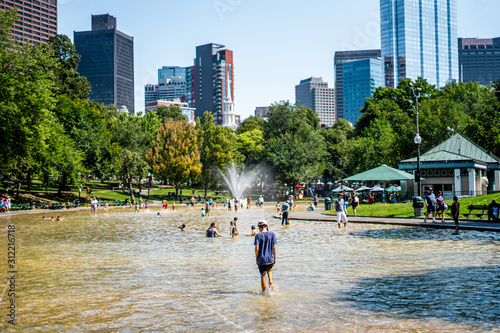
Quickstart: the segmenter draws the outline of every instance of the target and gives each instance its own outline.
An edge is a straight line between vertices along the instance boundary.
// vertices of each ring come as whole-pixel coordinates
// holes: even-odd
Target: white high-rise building
[[[312,77],[300,81],[300,84],[295,86],[296,96],[296,101],[299,106],[304,106],[313,110],[317,114],[320,119],[320,125],[323,127],[332,127],[336,119],[335,110],[335,89],[328,87],[328,83],[323,81],[321,77]]]

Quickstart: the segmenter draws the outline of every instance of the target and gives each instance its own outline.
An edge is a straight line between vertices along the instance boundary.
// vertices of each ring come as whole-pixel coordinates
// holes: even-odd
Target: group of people
[[[11,200],[9,197],[3,198],[5,197],[1,197],[0,200],[0,212],[4,212],[8,213],[10,210],[11,204]]]
[[[101,203],[99,197],[96,200],[96,197],[92,197],[91,201],[90,202],[91,210],[91,214],[94,215],[97,213],[97,209],[101,206]],[[109,206],[107,201],[106,200],[103,206],[105,212],[109,212],[108,211]]]
[[[277,242],[274,232],[269,231],[268,225],[265,220],[260,220],[257,226],[260,232],[255,231],[255,226],[252,226],[252,233],[245,236],[254,236],[254,242],[256,261],[261,277],[261,286],[263,293],[267,290],[266,277],[267,274],[270,291],[274,290],[272,278],[272,269],[276,261],[276,246]],[[225,237],[225,235],[219,233],[215,222],[212,222],[206,232],[206,237]],[[233,221],[230,222],[230,234],[233,238],[239,235],[237,224],[238,219],[236,216]],[[179,226],[179,229],[186,230],[185,224]]]
[[[427,222],[429,215],[432,215],[432,222],[436,224],[436,216],[441,217],[441,222],[444,222],[444,214],[448,207],[443,198],[442,191],[438,191],[437,197],[433,192],[433,188],[429,188],[427,193],[425,194],[424,199],[426,210],[424,217],[424,222]],[[451,216],[454,220],[456,229],[455,234],[458,234],[459,227],[459,223],[458,219],[459,217],[460,205],[456,196],[453,196],[453,202],[451,208]]]

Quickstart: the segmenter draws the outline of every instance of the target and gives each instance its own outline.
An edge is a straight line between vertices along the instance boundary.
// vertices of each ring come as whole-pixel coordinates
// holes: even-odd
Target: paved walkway
[[[445,223],[432,223],[432,219],[428,219],[428,223],[424,223],[423,217],[417,218],[412,218],[374,217],[358,216],[356,217],[352,216],[347,217],[350,223],[361,223],[384,224],[394,225],[415,226],[433,228],[454,229],[455,225],[453,221],[445,218]],[[500,232],[500,223],[475,220],[459,219],[459,229],[464,230],[491,231]],[[336,222],[336,215],[325,215],[324,211],[318,210],[320,211],[295,211],[290,213],[290,220],[304,220],[315,221]],[[276,214],[274,218],[279,218]]]

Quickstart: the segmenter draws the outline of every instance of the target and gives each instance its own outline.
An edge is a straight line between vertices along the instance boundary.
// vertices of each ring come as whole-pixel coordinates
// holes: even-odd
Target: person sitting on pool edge
[[[224,235],[219,234],[217,230],[216,231],[216,226],[215,222],[213,222],[209,225],[211,226],[206,230],[206,237],[224,237]]]

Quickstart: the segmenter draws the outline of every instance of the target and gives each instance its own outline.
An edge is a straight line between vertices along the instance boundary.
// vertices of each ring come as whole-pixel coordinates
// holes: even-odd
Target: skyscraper
[[[16,8],[19,19],[14,22],[12,33],[15,39],[29,43],[34,43],[43,44],[47,43],[50,37],[57,34],[57,0],[4,0],[0,2],[0,9],[5,10],[9,8]]]
[[[300,84],[295,86],[296,103],[300,106],[304,106],[313,110],[317,114],[320,119],[320,125],[324,127],[332,127],[336,119],[335,114],[335,90],[332,88],[328,88],[328,83],[323,81],[323,79],[319,77],[312,77],[300,81]]]
[[[345,63],[344,62],[343,68],[344,118],[354,125],[361,115],[360,109],[363,108],[366,98],[371,97],[376,88],[384,85],[383,65],[380,59],[373,59],[368,59],[357,60]]]
[[[334,58],[335,88],[335,106],[336,120],[344,117],[344,104],[343,71],[343,64],[354,60],[367,59],[372,58],[377,59],[381,57],[381,49],[375,49],[373,50],[366,50],[344,51],[339,51],[335,52]]]
[[[92,88],[89,98],[93,101],[108,105],[112,104],[119,107],[126,106],[130,113],[134,115],[134,69],[133,46],[133,38],[117,30],[116,23],[116,18],[108,14],[102,15],[92,15],[92,31],[74,32],[74,43],[77,51],[81,56],[78,71],[82,76],[86,77],[91,84]]]
[[[495,38],[459,38],[458,44],[459,50],[459,62],[460,82],[478,82],[484,85],[492,84],[493,80],[500,80],[500,37]]]
[[[458,66],[457,0],[380,0],[381,24],[381,38],[382,58],[385,70],[385,86],[396,87],[402,79],[407,78],[414,80],[422,76],[431,84],[441,87],[452,81],[459,81]]]
[[[233,107],[234,99],[234,80],[233,51],[224,49],[224,45],[212,43],[196,47],[195,69],[194,83],[195,83],[196,113],[196,117],[202,117],[206,110],[212,113],[218,124],[222,124],[224,111],[226,107]]]
[[[175,99],[179,99],[183,102],[187,102],[190,98],[190,94],[188,94],[188,87],[187,74],[191,72],[191,67],[168,66],[164,66],[158,70],[158,84],[145,84],[145,106],[150,102],[161,100],[166,101],[171,101]]]

